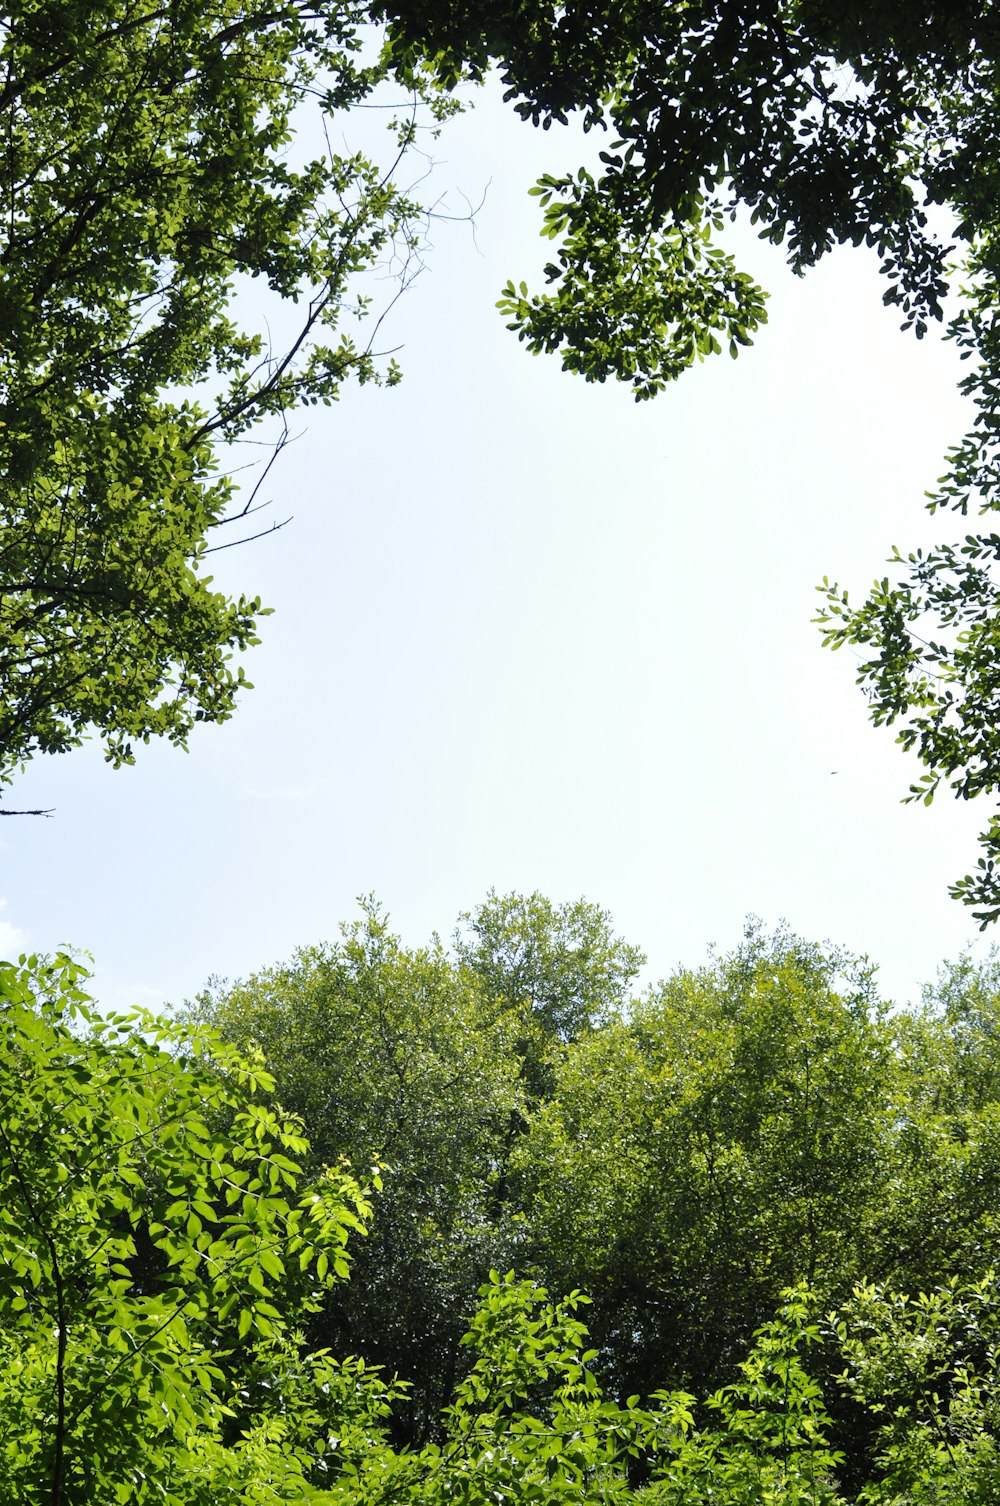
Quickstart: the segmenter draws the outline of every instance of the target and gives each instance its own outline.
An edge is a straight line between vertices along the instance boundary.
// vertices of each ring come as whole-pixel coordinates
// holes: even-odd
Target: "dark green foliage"
[[[886,298],[919,333],[942,314],[948,246],[930,229],[929,205],[954,210],[966,292],[951,333],[978,363],[968,379],[979,416],[936,500],[992,507],[997,396],[995,146],[1000,36],[992,3],[847,5],[819,0],[697,0],[690,5],[396,0],[310,6],[302,0],[179,0],[145,11],[131,0],[37,0],[8,7],[2,31],[0,222],[0,464],[9,483],[0,518],[0,780],[37,752],[62,752],[96,729],[114,762],[130,761],[136,744],[160,734],[183,746],[195,722],[227,718],[243,679],[231,656],[255,641],[258,600],[217,593],[204,569],[213,529],[234,517],[228,448],[263,419],[282,427],[292,405],[334,399],[344,378],[395,381],[363,331],[355,341],[344,321],[367,313],[363,275],[392,256],[405,268],[420,242],[425,212],[397,188],[392,170],[332,148],[293,168],[287,153],[300,108],[330,116],[367,100],[384,81],[402,87],[431,122],[455,111],[454,89],[498,66],[520,116],[543,127],[574,117],[605,134],[599,170],[543,177],[537,187],[554,252],[542,293],[509,282],[500,303],[518,337],[593,381],[615,376],[646,398],[702,356],[749,343],[764,317],[764,295],[717,242],[726,215],[743,206],[801,272],[839,243],[874,247],[887,279]],[[927,798],[943,777],[964,797],[996,788],[994,537],[989,531],[910,563],[910,584],[883,588],[859,614],[834,590],[832,637],[876,646],[864,670],[877,720],[907,719],[904,736],[928,765]],[[297,312],[293,334],[273,349],[265,315],[246,330],[232,320],[233,295],[248,278]],[[957,887],[989,917],[998,835],[991,827],[982,873]],[[962,634],[925,644],[912,627],[928,614]],[[396,124],[393,158],[413,141],[413,121]]]
[[[922,204],[926,193],[943,200],[954,188],[940,133],[943,116],[952,124],[960,112],[952,93],[988,99],[988,81],[969,76],[968,61],[996,41],[976,6],[893,5],[849,8],[839,4],[708,0],[666,8],[649,0],[583,5],[468,4],[458,7],[391,1],[378,9],[389,18],[390,47],[397,58],[431,57],[443,81],[451,82],[465,66],[481,73],[491,60],[499,65],[513,105],[523,117],[546,125],[580,111],[587,126],[606,128],[610,143],[593,203],[592,242],[602,244],[601,213],[609,207],[649,253],[645,269],[656,263],[661,232],[700,221],[705,205],[747,204],[776,243],[786,242],[797,271],[811,265],[834,244],[866,242],[878,248],[891,283],[890,294],[915,319],[939,317],[945,249],[928,234]]]
[[[395,373],[338,326],[366,308],[353,279],[379,261],[390,242],[402,252],[417,236],[416,209],[364,157],[327,152],[295,169],[286,159],[294,112],[310,97],[328,112],[367,97],[379,75],[356,60],[362,12],[350,4],[326,10],[254,0],[175,0],[160,9],[122,0],[40,0],[7,7],[0,42],[3,82],[0,92],[0,466],[7,480],[0,516],[0,781],[36,752],[62,752],[97,727],[114,763],[131,761],[134,744],[160,734],[183,746],[194,722],[227,718],[244,677],[231,656],[255,641],[256,599],[227,600],[204,571],[210,531],[231,517],[234,486],[222,463],[227,449],[262,419],[281,423],[296,403],[332,400],[345,377],[394,380]],[[297,304],[294,333],[283,349],[269,342],[265,287],[272,299]],[[262,297],[256,327],[242,329],[232,321],[233,291],[256,278]]]
[[[243,1049],[261,1049],[276,1078],[281,1102],[304,1119],[311,1139],[310,1164],[316,1169],[345,1159],[364,1177],[377,1161],[384,1181],[369,1239],[356,1252],[357,1278],[329,1301],[309,1326],[312,1339],[342,1353],[359,1353],[412,1383],[411,1399],[399,1423],[409,1435],[423,1435],[450,1395],[459,1340],[485,1274],[503,1257],[504,1178],[513,1126],[523,1124],[524,1094],[515,1044],[518,1021],[481,990],[473,973],[455,968],[440,948],[405,950],[376,906],[368,904],[362,920],[345,929],[339,945],[302,950],[289,966],[270,970],[201,1000],[197,1014]]]
[[[592,1327],[615,1391],[647,1391],[665,1381],[714,1386],[725,1380],[754,1330],[770,1316],[781,1290],[800,1278],[832,1300],[870,1270],[892,1157],[896,1093],[890,1041],[862,969],[846,995],[836,989],[840,961],[781,934],[772,940],[754,931],[737,953],[695,973],[680,973],[633,1005],[628,1016],[595,1033],[566,1054],[550,1102],[539,1111],[518,1151],[522,1193],[529,1216],[528,1250],[556,1289],[576,1281],[594,1297]]]
[[[987,515],[965,538],[892,558],[893,574],[877,582],[860,608],[828,581],[822,619],[830,645],[853,644],[864,651],[858,675],[876,724],[899,725],[899,739],[925,766],[908,798],[928,802],[943,785],[963,799],[1000,792],[1000,603],[996,575],[1000,538],[988,519],[999,507],[1000,329],[997,314],[1000,261],[1000,173],[995,126],[1000,107],[1000,20],[991,0],[888,0],[875,6],[806,0],[707,0],[667,7],[644,0],[615,4],[526,5],[520,0],[451,6],[391,1],[383,7],[395,58],[431,57],[442,82],[497,62],[518,113],[545,126],[578,113],[588,128],[606,132],[601,171],[544,177],[537,186],[545,216],[543,232],[558,241],[543,294],[509,282],[499,305],[531,351],[561,351],[563,366],[596,381],[613,375],[647,398],[703,355],[748,343],[764,318],[763,294],[714,244],[725,214],[747,208],[763,237],[786,248],[792,269],[802,273],[838,244],[873,248],[887,281],[884,299],[919,336],[944,316],[946,293],[958,293],[946,329],[971,368],[962,385],[976,407],[970,432],[951,451],[929,506]],[[1000,916],[1000,823],[988,821],[977,868],[951,887],[985,925]]]

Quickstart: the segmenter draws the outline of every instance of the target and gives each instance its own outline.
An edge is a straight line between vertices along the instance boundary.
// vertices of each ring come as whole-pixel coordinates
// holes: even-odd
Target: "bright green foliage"
[[[941,967],[936,981],[923,989],[923,1010],[909,1012],[897,1021],[902,1037],[923,1027],[932,1031],[940,1055],[937,1061],[911,1065],[912,1080],[921,1082],[937,1110],[946,1109],[957,1116],[971,1116],[1000,1102],[1000,956],[994,949],[978,964],[967,955]]]
[[[827,605],[819,616],[827,646],[857,645],[866,654],[856,676],[867,694],[875,725],[902,724],[897,739],[905,749],[916,751],[926,771],[912,784],[905,800],[929,805],[944,784],[963,800],[1000,791],[998,640],[1000,633],[1000,600],[992,568],[1000,554],[1000,535],[992,531],[967,535],[961,543],[893,557],[904,578],[875,581],[862,607],[853,607],[847,592],[824,581]],[[972,906],[983,930],[1000,916],[1000,817],[991,817],[981,836],[982,853],[973,871],[949,886],[953,896]],[[985,445],[980,445],[974,462],[984,476],[996,466]]]
[[[1000,1055],[997,1048],[1000,1019],[1000,985],[995,957],[976,967],[966,958],[943,970],[936,985],[926,988],[923,1008],[898,1014],[890,1023],[898,1066],[897,1130],[889,1169],[891,1194],[885,1198],[879,1228],[880,1240],[868,1267],[868,1276],[886,1279],[906,1291],[933,1290],[945,1277],[970,1282],[1000,1261],[1000,1222],[996,1216],[1000,1191]]]
[[[706,1399],[704,1423],[696,1422],[695,1397],[687,1392],[660,1392],[644,1407],[636,1395],[619,1404],[606,1398],[590,1365],[597,1355],[576,1312],[586,1299],[576,1292],[555,1303],[535,1284],[493,1272],[465,1340],[476,1360],[444,1414],[442,1440],[415,1452],[375,1453],[359,1468],[351,1468],[323,1500],[325,1506],[385,1502],[563,1506],[583,1502],[604,1506],[699,1506],[717,1496],[731,1506],[841,1506],[830,1475],[840,1460],[826,1440],[827,1418],[820,1390],[799,1361],[799,1351],[817,1338],[820,1330],[807,1322],[804,1293],[790,1293],[777,1319],[760,1333],[736,1384]],[[651,1477],[656,1482],[636,1492],[633,1479]]]
[[[765,294],[711,239],[711,232],[722,230],[722,214],[692,214],[691,219],[653,237],[647,224],[636,229],[583,167],[574,175],[542,178],[533,191],[546,209],[543,235],[561,241],[556,261],[547,265],[544,276],[554,291],[531,295],[526,284],[508,283],[497,306],[510,319],[508,326],[533,354],[563,350],[562,368],[602,382],[610,376],[630,384],[637,399],[651,398],[698,360],[721,351],[720,337],[734,357],[766,319]]]
[[[551,1101],[540,1108],[516,1153],[519,1194],[528,1217],[527,1249],[555,1290],[578,1283],[594,1297],[593,1326],[605,1373],[618,1391],[645,1391],[668,1380],[711,1387],[728,1377],[754,1330],[772,1314],[781,1289],[804,1277],[826,1296],[846,1295],[853,1282],[869,1272],[891,1174],[897,1092],[891,1046],[865,973],[793,938],[752,932],[737,953],[697,972],[681,972],[632,1005],[630,1015],[577,1042],[559,1069]]]
[[[756,1332],[750,1353],[739,1365],[739,1379],[706,1399],[714,1420],[696,1432],[684,1425],[671,1437],[672,1455],[654,1465],[657,1480],[642,1497],[651,1506],[697,1506],[718,1496],[730,1506],[843,1506],[835,1477],[844,1457],[828,1441],[830,1422],[820,1384],[805,1369],[804,1351],[821,1340],[821,1327],[811,1319],[816,1301],[806,1286],[801,1286],[785,1292],[776,1318]],[[669,1393],[661,1393],[661,1400],[671,1400]]]
[[[356,60],[363,11],[350,3],[314,10],[293,0],[178,0],[153,8],[127,0],[35,0],[6,6],[0,37],[0,277],[0,466],[7,483],[0,519],[0,781],[36,752],[63,752],[96,726],[114,763],[131,761],[134,744],[160,734],[183,746],[194,722],[227,718],[244,677],[232,654],[255,642],[256,599],[230,600],[214,589],[204,567],[209,531],[232,516],[233,481],[222,469],[222,453],[262,418],[281,423],[295,403],[333,400],[344,378],[396,380],[394,367],[381,368],[364,334],[359,344],[337,325],[367,309],[355,276],[391,254],[405,260],[418,235],[417,212],[372,161],[328,150],[295,168],[287,158],[294,113],[307,99],[327,114],[367,97],[381,75]],[[281,349],[270,346],[266,290],[296,307],[294,331]],[[260,287],[255,324],[245,331],[232,321],[232,296],[251,279]]]
[[[585,1299],[577,1292],[556,1303],[536,1284],[493,1272],[465,1338],[475,1361],[444,1413],[440,1440],[416,1450],[397,1450],[376,1439],[367,1453],[346,1461],[326,1491],[312,1498],[323,1506],[438,1506],[457,1501],[466,1506],[561,1506],[583,1502],[607,1506],[813,1506],[904,1506],[990,1506],[996,1499],[998,1422],[995,1282],[992,1278],[911,1300],[887,1289],[859,1286],[842,1308],[821,1318],[814,1293],[801,1284],[782,1293],[774,1318],[757,1330],[732,1383],[700,1400],[688,1390],[659,1391],[644,1404],[637,1394],[617,1403],[606,1396],[591,1366],[597,1355],[577,1314]],[[872,1440],[859,1486],[848,1485],[828,1403],[848,1401],[857,1433]],[[812,1369],[821,1350],[835,1374],[822,1386]]]
[[[0,1498],[30,1506],[109,1506],[113,1503],[219,1506],[226,1501],[299,1501],[316,1464],[315,1439],[302,1440],[303,1420],[289,1416],[276,1376],[296,1376],[319,1396],[323,1386],[346,1399],[345,1421],[357,1438],[385,1406],[381,1392],[359,1388],[357,1367],[300,1358],[295,1326],[330,1282],[347,1276],[346,1237],[362,1229],[369,1206],[345,1172],[332,1171],[305,1187],[296,1161],[306,1147],[298,1127],[258,1101],[269,1080],[230,1051],[194,1040],[146,1016],[99,1018],[82,990],[82,969],[64,957],[0,968]]]
[[[625,986],[628,954],[594,906],[561,907],[493,896],[466,919],[467,962],[402,947],[373,905],[338,943],[202,1002],[247,1049],[145,1016],[101,1018],[83,992],[83,970],[64,957],[0,967],[0,1496],[33,1506],[267,1506],[583,1506],[945,1506],[993,1506],[1000,1489],[1000,1308],[992,1268],[1000,1246],[1000,990],[996,962],[948,968],[920,1011],[890,1016],[874,1000],[870,968],[754,927],[736,954],[674,977],[615,1017],[609,993]],[[525,957],[542,937],[552,945],[534,979],[567,980],[594,1005],[579,1036],[554,1047],[550,1099],[524,1091],[521,1008],[483,987],[478,960]],[[311,1150],[253,1054],[260,1039],[326,1139]],[[571,916],[592,921],[610,950],[595,949],[592,996],[573,947],[554,944]],[[363,1168],[380,1152],[390,1163],[374,1211],[338,1154],[347,1149]],[[493,1251],[518,1267],[475,1290],[476,1272]],[[408,1359],[414,1386],[371,1367],[381,1356]],[[582,1281],[593,1287],[592,1338],[580,1320]],[[346,1243],[373,1224],[349,1271]],[[525,1273],[546,1268],[548,1292]]]
[[[629,986],[647,960],[640,949],[613,935],[610,914],[583,899],[557,906],[540,894],[499,896],[491,889],[485,902],[460,917],[462,924],[453,938],[457,958],[479,977],[488,995],[507,1010],[527,1010],[546,1035],[566,1042],[617,1016],[627,1003]]]
[[[284,1106],[302,1116],[311,1141],[311,1165],[337,1164],[342,1156],[363,1171],[377,1159],[383,1166],[383,1185],[368,1238],[356,1254],[354,1281],[335,1290],[308,1330],[315,1341],[341,1352],[356,1352],[413,1382],[412,1399],[400,1425],[409,1436],[425,1434],[452,1392],[460,1338],[480,1284],[505,1251],[505,1177],[512,1139],[523,1123],[524,1095],[516,1046],[520,1023],[484,994],[472,972],[455,968],[439,945],[417,950],[405,949],[377,906],[367,901],[361,921],[344,928],[339,944],[304,949],[286,966],[273,968],[199,1001],[199,1014],[240,1049],[262,1049]]]
[[[858,1496],[864,1506],[937,1506],[945,1501],[960,1506],[992,1506],[1000,1493],[1000,1296],[993,1272],[966,1287],[952,1280],[930,1292],[911,1297],[872,1284],[859,1287],[836,1320],[835,1334],[848,1367],[840,1380],[851,1396],[879,1419],[872,1479]]]
[[[575,1292],[559,1303],[550,1303],[544,1290],[509,1275],[502,1279],[493,1273],[464,1341],[475,1354],[475,1364],[457,1388],[455,1399],[445,1414],[445,1442],[424,1457],[455,1458],[466,1499],[511,1503],[530,1502],[543,1506],[586,1500],[611,1502],[624,1497],[629,1457],[636,1454],[651,1421],[636,1408],[623,1408],[605,1400],[588,1364],[597,1353],[587,1347],[587,1330],[575,1315],[583,1298]]]

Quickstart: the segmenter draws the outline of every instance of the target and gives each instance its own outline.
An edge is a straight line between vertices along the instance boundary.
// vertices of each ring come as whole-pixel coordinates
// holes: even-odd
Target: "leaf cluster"
[[[100,1016],[83,991],[84,971],[68,958],[31,959],[0,968],[0,1415],[0,1491],[9,1500],[69,1503],[145,1502],[198,1503],[240,1498],[262,1471],[272,1499],[293,1499],[304,1474],[301,1457],[281,1458],[282,1429],[253,1415],[253,1374],[265,1358],[272,1383],[275,1365],[297,1363],[296,1328],[328,1283],[347,1277],[347,1235],[362,1231],[369,1208],[362,1191],[345,1172],[331,1172],[309,1187],[296,1159],[306,1147],[299,1126],[258,1101],[270,1079],[235,1053],[143,1015]]]
[[[41,0],[7,7],[0,33],[0,464],[8,481],[0,522],[0,780],[7,780],[35,752],[61,753],[97,727],[113,764],[131,762],[135,745],[160,735],[183,747],[195,723],[226,719],[246,678],[233,657],[256,642],[257,597],[226,598],[205,570],[211,530],[249,516],[253,501],[235,507],[235,480],[221,457],[262,420],[277,425],[279,449],[288,411],[300,403],[331,402],[346,378],[395,381],[396,367],[378,362],[369,336],[359,343],[340,326],[369,309],[356,279],[382,261],[411,255],[421,235],[421,210],[366,156],[327,150],[296,167],[289,155],[298,114],[308,103],[325,115],[368,98],[383,74],[358,58],[363,11],[351,3],[323,9],[255,0],[172,0],[166,7],[144,7],[129,0]],[[285,346],[270,341],[267,300],[296,310]],[[261,293],[249,328],[233,319],[234,298],[254,282]]]

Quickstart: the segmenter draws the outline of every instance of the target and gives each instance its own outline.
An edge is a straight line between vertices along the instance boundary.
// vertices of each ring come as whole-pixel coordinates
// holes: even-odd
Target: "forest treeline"
[[[736,949],[637,992],[642,955],[595,905],[491,894],[444,943],[405,947],[374,901],[332,942],[234,985],[215,985],[174,1019],[103,1018],[86,997],[81,969],[65,958],[4,967],[3,1197],[0,1201],[0,1496],[24,1502],[421,1502],[824,1503],[995,1503],[1000,1489],[1000,1298],[995,1281],[1000,1140],[1000,964],[947,965],[916,1008],[880,1001],[872,965],[753,923]]]

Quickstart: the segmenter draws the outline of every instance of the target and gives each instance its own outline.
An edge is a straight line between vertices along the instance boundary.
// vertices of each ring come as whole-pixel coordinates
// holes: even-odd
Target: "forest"
[[[450,943],[406,948],[372,899],[334,944],[301,949],[288,963],[205,993],[172,1019],[102,1014],[87,996],[84,970],[65,955],[3,966],[0,1246],[0,1476],[5,1500],[77,1502],[395,1502],[822,1503],[994,1503],[1000,1484],[1000,1294],[995,1273],[1000,1156],[1000,961],[946,965],[918,1008],[895,1009],[878,997],[871,964],[751,922],[740,946],[635,994],[631,986],[644,959],[596,904],[493,893],[460,919]]]
[[[102,1009],[78,954],[29,952],[0,967],[0,1498],[28,1506],[483,1505],[606,1503],[610,1506],[990,1506],[1000,1499],[1000,1294],[995,1273],[1000,1171],[1000,960],[945,963],[918,1007],[879,997],[873,962],[750,920],[741,944],[640,988],[644,956],[595,902],[491,891],[442,939],[406,946],[371,895],[336,939],[159,1013]],[[527,129],[574,119],[604,142],[599,169],[543,175],[534,189],[552,254],[542,291],[508,283],[498,308],[519,342],[589,382],[620,381],[643,402],[705,358],[741,355],[765,321],[765,293],[722,244],[726,219],[743,212],[803,275],[837,245],[865,246],[879,258],[886,302],[917,339],[940,323],[966,361],[972,423],[928,501],[954,536],[896,559],[860,607],[828,581],[823,618],[829,647],[853,646],[872,717],[923,763],[911,800],[994,798],[1000,788],[997,501],[1000,25],[991,1],[693,0],[686,4],[447,0],[11,0],[0,9],[0,468],[0,784],[12,788],[28,764],[98,739],[115,768],[235,713],[267,608],[214,587],[207,556],[272,529],[239,478],[247,442],[279,458],[294,410],[333,403],[345,382],[393,386],[399,379],[370,274],[406,289],[436,214],[400,167],[419,137],[472,106],[476,85],[497,73]],[[991,816],[973,869],[951,887],[985,928],[1000,916],[1000,816]],[[391,165],[334,147],[333,121],[381,102],[391,93]],[[303,110],[317,113],[327,150],[303,162],[291,150]],[[3,804],[0,816],[41,821],[49,812]]]

